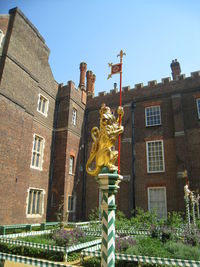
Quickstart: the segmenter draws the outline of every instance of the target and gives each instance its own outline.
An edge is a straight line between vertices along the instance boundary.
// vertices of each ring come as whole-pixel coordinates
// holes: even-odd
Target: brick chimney
[[[91,82],[92,81],[91,89],[91,93],[94,97],[95,86],[96,76],[94,73],[92,76]]]
[[[90,95],[94,96],[95,82],[96,80],[96,76],[97,75],[93,74],[93,72],[88,70],[86,74],[87,79],[87,83],[86,90],[88,95]]]
[[[80,65],[80,81],[79,86],[81,89],[85,89],[85,79],[87,67],[87,64],[85,62],[81,62]]]
[[[177,78],[181,73],[180,63],[177,61],[177,59],[173,60],[172,59],[172,63],[170,65],[172,72],[173,81],[174,80],[178,79]]]

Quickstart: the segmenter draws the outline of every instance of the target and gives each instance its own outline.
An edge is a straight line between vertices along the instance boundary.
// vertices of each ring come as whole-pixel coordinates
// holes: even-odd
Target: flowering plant
[[[86,235],[84,232],[77,228],[72,230],[67,230],[63,228],[60,229],[55,231],[54,231],[52,235],[52,239],[55,241],[58,246],[67,246],[76,244],[82,242],[83,240]]]

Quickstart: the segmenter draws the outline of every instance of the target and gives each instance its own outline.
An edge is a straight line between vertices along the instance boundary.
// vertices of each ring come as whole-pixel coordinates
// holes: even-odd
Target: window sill
[[[32,166],[30,166],[30,168],[35,170],[42,171],[44,170],[41,168],[36,167]]]
[[[161,171],[147,171],[147,174],[162,173],[164,173],[166,171],[164,170]]]
[[[29,218],[42,218],[43,215],[39,214],[27,214],[26,217]]]
[[[36,111],[42,115],[47,118],[48,114],[49,113],[42,113],[42,112],[38,110]]]
[[[145,125],[146,128],[160,126],[162,126],[162,124],[156,124],[152,125]]]

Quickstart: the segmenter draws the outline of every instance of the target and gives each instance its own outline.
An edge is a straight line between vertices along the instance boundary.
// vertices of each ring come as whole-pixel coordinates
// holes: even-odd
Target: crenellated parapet
[[[190,88],[190,84],[191,82],[191,87],[199,86],[200,86],[200,71],[194,71],[196,72],[191,72],[190,76],[187,77],[185,74],[181,74],[176,76],[172,81],[171,77],[166,77],[161,79],[161,83],[156,80],[154,80],[148,81],[146,85],[142,83],[135,84],[133,88],[129,87],[131,86],[126,86],[122,88],[122,93],[125,95],[130,93],[130,94],[134,93],[138,95],[141,93],[143,95],[150,90],[155,90],[159,89],[159,92],[172,90],[180,88]],[[92,97],[93,99],[102,98],[113,96],[119,94],[119,90],[117,88],[113,88],[115,89],[112,89],[108,92],[103,91],[98,93],[98,96]]]

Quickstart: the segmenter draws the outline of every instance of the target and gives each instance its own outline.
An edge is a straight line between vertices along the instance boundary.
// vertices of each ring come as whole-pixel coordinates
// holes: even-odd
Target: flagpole
[[[124,55],[126,54],[122,51],[124,50],[121,50],[119,55],[117,56],[120,56],[121,71],[120,72],[120,102],[119,104],[121,108],[122,105],[122,63],[123,55]],[[121,135],[119,135],[118,138],[118,174],[120,174],[120,154],[121,150],[120,152],[121,144]],[[121,115],[119,115],[119,124],[121,127]]]

